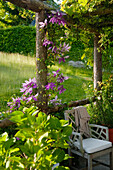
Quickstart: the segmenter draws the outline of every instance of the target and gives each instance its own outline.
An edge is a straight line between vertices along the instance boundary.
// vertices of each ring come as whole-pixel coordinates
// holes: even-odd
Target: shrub
[[[31,106],[30,108],[24,108],[23,111],[15,111],[10,114],[11,118],[10,120],[16,123],[17,125],[18,132],[16,133],[14,137],[9,139],[7,133],[3,133],[0,137],[0,169],[28,169],[35,170],[33,169],[43,170],[43,169],[47,170],[51,170],[54,164],[59,163],[65,159],[68,159],[69,157],[66,153],[65,155],[64,149],[67,149],[68,147],[67,141],[69,140],[68,136],[72,133],[72,129],[71,125],[68,125],[68,122],[64,120],[59,120],[58,118],[48,115],[48,116],[44,113],[38,111],[36,107]],[[69,168],[61,166],[60,165],[58,169],[69,169]],[[38,117],[36,117],[37,112],[38,113]]]
[[[30,54],[28,55],[34,56],[35,52],[35,43],[36,31],[35,27],[31,26],[17,26],[15,27],[0,29],[0,51],[4,52],[13,53],[17,53],[25,55],[26,55]]]
[[[109,127],[113,127],[113,78],[111,75],[110,78],[104,82],[100,83],[99,84],[100,90],[95,90],[94,93],[96,100],[96,102],[92,103],[90,107],[89,105],[89,110],[91,117],[91,121],[94,123],[108,126]],[[91,87],[90,91],[92,89]]]

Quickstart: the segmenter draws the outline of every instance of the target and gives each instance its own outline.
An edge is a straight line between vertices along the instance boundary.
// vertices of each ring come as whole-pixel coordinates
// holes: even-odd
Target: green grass
[[[54,66],[53,65],[52,69],[56,70],[60,68],[61,72],[65,75],[63,76],[67,76],[70,78],[64,82],[64,88],[66,88],[66,91],[59,96],[59,98],[60,96],[63,102],[67,102],[74,101],[86,98],[85,88],[87,87],[88,83],[92,81],[92,70],[88,70],[83,68],[72,68],[74,67],[67,65],[69,64],[58,65],[58,64]]]
[[[0,51],[0,110],[6,110],[6,105],[9,98],[11,98],[11,96],[15,94],[15,95],[19,96],[21,95],[20,90],[21,86],[24,81],[34,77],[37,75],[35,75],[36,69],[35,62],[35,58],[28,57],[17,54],[11,54],[1,53]],[[86,98],[86,94],[85,89],[88,85],[88,83],[92,81],[93,73],[93,71],[91,70],[78,68],[74,68],[71,66],[66,65],[68,64],[61,64],[63,65],[56,64],[56,65],[50,68],[50,71],[59,69],[60,67],[61,73],[62,71],[64,75],[69,77],[69,79],[68,80],[64,82],[64,88],[68,89],[64,92],[64,93],[60,95],[60,97],[64,103],[65,102],[74,101]]]
[[[20,88],[22,83],[27,79],[31,78],[35,76],[35,70],[36,72],[35,65],[35,59],[30,57],[22,56],[18,54],[11,54],[1,53],[0,51],[0,107],[1,109],[5,107],[8,99],[14,94],[19,95],[20,95]]]

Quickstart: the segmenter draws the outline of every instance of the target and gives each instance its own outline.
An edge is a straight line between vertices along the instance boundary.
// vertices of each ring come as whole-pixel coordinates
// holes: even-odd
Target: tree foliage
[[[100,46],[98,50],[102,53],[103,59],[103,66],[106,67],[106,62],[107,60],[107,65],[112,67],[113,66],[113,62],[111,65],[111,61],[110,57],[112,53],[111,52],[110,48],[112,44],[113,36],[113,24],[112,20],[113,16],[113,1],[111,0],[107,1],[109,0],[80,0],[76,1],[70,0],[63,0],[61,9],[70,16],[72,17],[72,20],[73,24],[71,27],[71,31],[73,30],[72,27],[74,26],[76,30],[79,30],[78,36],[84,43],[86,48],[90,47],[92,42],[93,38],[91,35],[92,33],[93,37],[95,35],[99,36],[99,42],[98,42]],[[90,56],[92,55],[92,59],[90,58],[91,61],[93,59],[93,55],[91,54]],[[84,55],[82,58],[86,57],[85,56],[85,53]],[[89,48],[89,54],[91,50]]]
[[[1,27],[17,26],[18,25],[27,25],[31,24],[32,20],[33,22],[34,16],[34,12],[27,10],[24,9],[16,6],[13,4],[9,2],[5,2],[1,0],[0,3],[0,23]]]

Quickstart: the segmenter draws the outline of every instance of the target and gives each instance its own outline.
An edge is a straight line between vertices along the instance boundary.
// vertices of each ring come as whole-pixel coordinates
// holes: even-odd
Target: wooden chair
[[[71,122],[72,124],[73,131],[71,137],[70,135],[70,140],[69,144],[70,146],[69,151],[70,157],[72,153],[76,154],[82,157],[87,159],[88,161],[88,170],[92,170],[93,165],[92,164],[94,163],[92,163],[96,157],[99,157],[103,155],[109,154],[110,156],[110,165],[104,164],[106,163],[100,163],[102,164],[105,166],[111,167],[110,168],[110,170],[113,170],[113,154],[112,143],[107,140],[109,140],[108,129],[108,128],[103,126],[91,124],[88,124],[88,120],[87,123],[89,130],[89,137],[86,137],[87,135],[85,137],[84,133],[80,132],[80,130],[79,125],[77,128],[75,121],[76,123],[75,116],[75,111],[77,114],[77,111],[86,108],[82,106],[80,106],[70,110],[66,110],[64,114],[65,116],[65,120],[68,120],[70,124]],[[70,159],[70,166],[72,166],[72,159]]]

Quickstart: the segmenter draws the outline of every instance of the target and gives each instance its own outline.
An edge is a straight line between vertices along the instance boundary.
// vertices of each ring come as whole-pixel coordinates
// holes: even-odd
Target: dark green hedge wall
[[[35,27],[31,26],[16,26],[16,27],[1,29],[0,30],[0,51],[4,52],[13,53],[17,53],[21,54],[26,55],[34,56],[35,52],[35,43],[36,35],[36,31]]]

